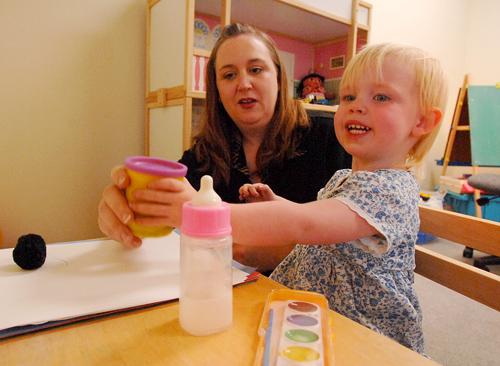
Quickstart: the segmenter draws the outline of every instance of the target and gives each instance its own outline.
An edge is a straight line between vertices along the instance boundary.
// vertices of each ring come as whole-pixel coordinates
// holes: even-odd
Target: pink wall
[[[343,40],[321,47],[315,48],[314,61],[314,67],[316,72],[324,76],[326,79],[339,78],[343,75],[344,68],[336,69],[330,69],[330,58],[343,55],[345,56],[347,51],[347,40]],[[366,40],[362,39],[358,39],[357,49],[359,49],[366,44]]]
[[[280,50],[291,53],[295,55],[295,61],[294,80],[300,80],[304,76],[311,72],[313,67],[314,61],[314,50],[313,46],[307,43],[297,40],[292,39],[279,35],[272,33],[268,33],[272,38]]]
[[[338,78],[342,76],[343,69],[330,70],[329,66],[330,58],[346,54],[347,42],[345,41],[341,41],[321,47],[315,48],[315,71],[323,76],[327,79]]]

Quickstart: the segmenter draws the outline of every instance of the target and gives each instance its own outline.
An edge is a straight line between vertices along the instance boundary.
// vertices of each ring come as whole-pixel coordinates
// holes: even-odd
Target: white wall
[[[145,29],[146,0],[44,0],[0,1],[0,4],[0,199],[0,229],[4,235],[4,246],[13,246],[20,235],[32,232],[41,234],[48,242],[76,240],[101,236],[96,223],[96,207],[103,188],[109,181],[109,170],[127,155],[140,154],[143,150],[143,133]]]
[[[443,157],[444,151],[458,91],[462,84],[465,73],[470,73],[470,84],[494,84],[500,81],[500,50],[497,36],[500,32],[500,24],[496,16],[500,13],[500,1],[494,0],[368,0],[373,5],[370,43],[374,43],[391,41],[411,44],[425,49],[440,59],[449,77],[449,93],[448,104],[439,136],[426,160],[421,181],[422,188],[431,189],[438,183],[441,167],[436,166],[435,160]],[[451,168],[447,175],[471,171],[468,169]],[[498,169],[480,169],[485,172],[498,171]]]
[[[498,34],[500,34],[500,23],[497,18],[500,13],[500,1],[496,0],[480,0],[478,1],[468,0],[466,10],[467,16],[464,28],[465,32],[464,38],[465,42],[464,46],[465,52],[464,58],[465,62],[464,73],[469,73],[469,83],[475,85],[493,85],[500,82],[500,43],[498,39]],[[465,168],[457,167],[450,167],[446,174],[457,176],[465,173],[471,174],[473,170],[469,167]],[[480,167],[479,173],[493,173],[500,174],[500,168]],[[434,169],[434,177],[439,176],[439,170]],[[442,150],[444,152],[444,144]]]
[[[499,19],[500,11],[500,1],[496,0],[478,0],[480,1],[469,0],[467,8],[467,18],[465,40],[465,69],[470,75],[470,84],[494,84],[500,81],[500,43],[499,39],[500,29],[500,23]]]

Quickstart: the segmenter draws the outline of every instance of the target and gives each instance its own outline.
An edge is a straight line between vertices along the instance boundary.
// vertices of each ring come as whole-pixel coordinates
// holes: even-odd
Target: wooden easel
[[[468,163],[472,163],[471,152],[470,124],[469,119],[467,94],[468,80],[468,74],[466,74],[461,88],[459,92],[448,137],[443,160],[443,166],[441,175],[445,176],[450,160]],[[480,191],[476,189],[474,191],[474,198],[476,217],[482,218],[482,214],[481,207],[477,204],[477,200],[480,196]],[[472,174],[478,174],[478,165],[472,165]],[[458,134],[457,132],[462,132]]]

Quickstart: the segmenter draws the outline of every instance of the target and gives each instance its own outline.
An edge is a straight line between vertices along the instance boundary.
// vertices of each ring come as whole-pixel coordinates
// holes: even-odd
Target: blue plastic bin
[[[416,244],[425,244],[437,238],[435,236],[429,233],[422,232],[418,232]]]
[[[475,216],[475,211],[474,196],[471,194],[460,194],[452,192],[447,192],[443,200],[443,207],[444,209],[468,215]],[[491,200],[484,206],[482,206],[482,214],[483,218],[494,221],[500,222],[500,197],[495,199]],[[488,197],[492,198],[495,196],[489,195],[483,195],[480,197]]]

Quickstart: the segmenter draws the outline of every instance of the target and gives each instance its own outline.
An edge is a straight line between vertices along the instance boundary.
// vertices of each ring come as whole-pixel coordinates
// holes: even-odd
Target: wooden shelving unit
[[[355,0],[339,0],[328,2],[311,0],[148,0],[146,52],[145,131],[145,154],[178,160],[184,150],[191,146],[193,127],[197,123],[196,116],[202,107],[205,96],[203,81],[199,77],[205,72],[203,68],[210,54],[210,50],[194,47],[195,43],[194,23],[197,16],[202,15],[216,21],[221,27],[234,21],[252,24],[265,31],[270,35],[308,44],[312,47],[320,47],[341,41],[347,42],[345,53],[346,63],[355,53],[360,39],[368,42],[370,23],[371,5],[363,1]],[[336,106],[304,104],[307,109],[335,112]]]

